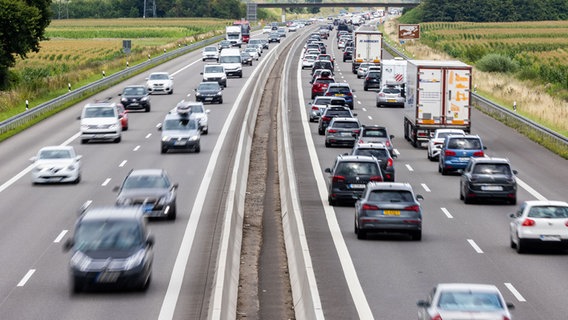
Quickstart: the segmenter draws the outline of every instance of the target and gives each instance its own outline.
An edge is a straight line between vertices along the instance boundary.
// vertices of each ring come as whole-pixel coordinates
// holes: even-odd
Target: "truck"
[[[407,71],[407,61],[399,57],[395,57],[394,59],[388,59],[382,60],[381,65],[381,88],[388,84],[391,85],[403,85],[406,83]]]
[[[242,44],[242,30],[241,26],[227,26],[226,28],[226,32],[225,39],[231,42],[231,46],[240,48]]]
[[[241,31],[242,41],[244,43],[249,43],[250,37],[250,31],[251,29],[249,21],[243,20],[233,21],[233,26],[237,26],[241,27]]]
[[[471,128],[471,99],[472,67],[460,61],[416,60],[408,60],[405,92],[406,96],[404,122],[404,137],[415,147],[419,147],[430,139],[436,129],[443,128],[461,129],[468,134]]]
[[[377,30],[376,26],[368,24],[364,24],[355,30],[354,35],[354,44],[352,64],[352,71],[355,75],[357,73],[357,69],[361,63],[365,62],[378,64],[381,62],[382,54],[382,33]]]

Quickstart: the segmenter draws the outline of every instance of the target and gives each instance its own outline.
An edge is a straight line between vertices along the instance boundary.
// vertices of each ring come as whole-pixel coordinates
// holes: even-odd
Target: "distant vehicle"
[[[249,53],[242,51],[241,54],[242,63],[243,65],[247,65],[252,66],[253,64],[253,58]]]
[[[377,30],[376,26],[370,25],[361,25],[354,33],[354,46],[352,66],[352,72],[357,73],[358,66],[364,62],[379,64],[382,59],[382,42],[383,36],[381,32]]]
[[[211,111],[209,109],[205,109],[203,102],[194,102],[183,100],[177,104],[176,108],[172,109],[169,113],[176,113],[182,116],[189,115],[190,118],[196,120],[198,124],[198,128],[201,133],[205,135],[208,134],[208,115]]]
[[[539,246],[544,247],[564,249],[568,248],[568,203],[563,201],[535,200],[523,202],[516,212],[510,215],[510,244],[511,248],[516,249],[518,253],[525,253],[530,246],[534,247]]]
[[[334,117],[330,122],[325,131],[325,147],[344,146],[353,147],[356,141],[356,137],[359,133],[361,124],[357,118],[349,117],[344,118],[340,117]]]
[[[359,134],[357,138],[357,143],[362,144],[375,143],[379,143],[384,144],[387,148],[392,157],[396,158],[397,156],[394,151],[394,147],[392,141],[395,137],[394,135],[390,135],[386,127],[378,125],[363,125]]]
[[[271,32],[268,37],[268,41],[269,43],[274,42],[276,42],[280,43],[280,38],[281,40],[280,34],[276,32]]]
[[[335,117],[354,117],[357,115],[353,113],[348,107],[344,106],[329,106],[324,109],[320,118],[318,122],[318,135],[324,135],[325,131],[331,120]]]
[[[81,161],[82,156],[76,154],[74,148],[71,146],[48,146],[40,149],[35,157],[29,158],[33,165],[31,172],[32,182],[33,184],[44,183],[72,183],[76,184],[80,182],[81,178]]]
[[[443,283],[435,286],[433,290],[428,294],[428,299],[418,301],[417,306],[419,307],[418,316],[418,320],[453,319],[472,319],[473,314],[475,319],[498,319],[508,320],[512,319],[509,309],[514,309],[513,304],[505,302],[501,293],[495,285],[483,284],[459,283]]]
[[[217,61],[219,57],[219,51],[216,47],[212,46],[208,46],[202,49],[202,61],[205,61],[211,59]]]
[[[367,72],[367,69],[371,66],[376,64],[372,63],[369,63],[363,62],[365,63],[361,63],[357,69],[356,74],[357,74],[357,78],[363,78]]]
[[[211,81],[207,82],[201,82],[195,90],[196,94],[196,102],[209,102],[214,103],[216,102],[222,105],[223,101],[223,88],[215,81]]]
[[[227,48],[231,48],[231,42],[228,40],[223,40],[219,42],[218,46],[218,50],[220,53],[223,49]]]
[[[353,96],[353,92],[356,90],[352,90],[348,83],[331,83],[328,87],[324,94],[326,96],[330,96],[343,97],[346,101],[346,102],[350,109],[354,108]]]
[[[148,78],[146,78],[146,85],[147,89],[150,94],[157,93],[162,93],[173,94],[174,90],[174,84],[173,77],[168,74],[170,73],[164,72],[155,72],[150,74]]]
[[[395,172],[393,156],[389,150],[384,144],[380,143],[356,143],[353,148],[350,154],[353,155],[359,155],[372,156],[378,159],[382,170],[385,181],[395,181]]]
[[[396,58],[394,59],[386,59],[381,61],[381,67],[382,75],[381,86],[384,86],[388,84],[395,85],[401,85],[406,83],[407,73],[407,61],[403,59]]]
[[[316,96],[313,101],[307,103],[309,107],[310,105],[309,120],[311,122],[316,122],[320,117],[324,109],[330,106],[346,106],[345,99],[338,97],[332,97]]]
[[[462,173],[460,180],[460,198],[465,204],[470,203],[475,200],[488,199],[498,199],[514,205],[517,200],[517,183],[515,177],[517,171],[512,169],[508,160],[504,158],[478,157],[470,159],[468,164]]]
[[[76,221],[74,235],[64,243],[64,250],[72,252],[69,264],[70,272],[71,292],[75,294],[89,288],[102,287],[112,287],[118,289],[131,289],[144,291],[150,286],[152,270],[154,238],[149,232],[141,207],[130,207],[126,208],[112,207],[95,207],[86,209]]]
[[[296,32],[298,29],[300,27],[296,24],[291,24],[288,28],[288,32]]]
[[[163,123],[158,125],[158,130],[161,131],[161,153],[165,153],[172,149],[192,151],[198,153],[200,152],[200,138],[201,132],[199,128],[198,120],[190,118],[189,111],[185,110],[182,113],[171,111],[166,115]]]
[[[205,65],[202,73],[200,74],[204,77],[202,78],[204,82],[209,81],[214,81],[218,82],[221,86],[226,87],[227,87],[227,77],[224,66],[220,64],[208,64],[210,65]]]
[[[81,116],[79,118],[81,123],[80,128],[81,133],[80,138],[82,144],[86,143],[91,140],[106,141],[110,140],[116,143],[121,142],[122,132],[122,125],[119,119],[119,115],[117,106],[115,103],[105,102],[100,103],[91,103],[84,106]]]
[[[309,54],[305,56],[304,57],[302,60],[302,69],[306,68],[310,68],[310,70],[313,66],[313,62],[314,63],[317,57],[317,55],[313,54]]]
[[[255,48],[254,48],[250,47],[252,48],[247,48],[243,51],[249,53],[253,58],[253,59],[258,61],[260,57],[259,56],[258,50]]]
[[[376,96],[376,107],[388,107],[392,106],[404,108],[406,99],[403,95],[403,91],[401,87],[396,85],[389,85],[382,87]]]
[[[261,45],[261,48],[264,49],[269,49],[268,42],[268,40],[266,39],[250,39],[249,44],[250,45]],[[261,52],[262,54],[262,49]]]
[[[313,81],[312,86],[311,93],[311,97],[313,100],[316,96],[320,96],[325,95],[325,93],[329,86],[333,83],[335,83],[335,79],[334,78],[330,76],[324,77],[325,76],[320,76]]]
[[[284,27],[278,27],[277,33],[278,33],[281,38],[287,37],[286,36],[286,28]]]
[[[124,88],[122,92],[118,95],[121,96],[120,101],[123,107],[127,110],[137,110],[141,109],[146,112],[150,112],[151,106],[150,94],[147,90],[145,86],[141,85],[132,85]]]
[[[240,26],[226,26],[225,40],[229,41],[232,47],[241,47],[243,42],[242,35],[242,31]]]
[[[363,88],[364,86],[364,91],[367,91],[372,88],[380,88],[381,86],[381,78],[382,74],[381,71],[377,71],[371,70],[373,71],[368,71],[364,77]]]
[[[220,54],[219,58],[219,62],[224,68],[227,76],[234,76],[242,78],[242,62],[240,52],[240,50],[235,48],[236,49],[223,49]]]
[[[241,32],[242,42],[245,43],[249,43],[250,39],[250,30],[251,32],[250,22],[245,20],[239,20],[233,22],[233,26],[240,26],[241,28]]]
[[[353,47],[346,47],[343,53],[343,62],[346,62],[348,60],[352,60],[353,56]]]
[[[448,174],[450,171],[454,171],[465,168],[469,162],[471,157],[485,157],[484,151],[486,148],[483,144],[481,138],[476,135],[451,135],[446,137],[442,146],[439,157],[438,171],[444,175]]]
[[[267,25],[263,27],[262,32],[264,34],[268,34],[272,31],[272,27],[268,25]]]
[[[434,133],[432,138],[428,140],[427,151],[427,158],[432,161],[438,160],[441,148],[444,141],[447,136],[452,135],[465,135],[464,131],[460,129],[445,129],[436,129]]]

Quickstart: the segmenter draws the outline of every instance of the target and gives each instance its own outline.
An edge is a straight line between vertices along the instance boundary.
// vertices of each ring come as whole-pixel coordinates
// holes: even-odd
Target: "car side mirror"
[[[357,116],[357,113],[353,113],[353,116]]]
[[[430,305],[427,301],[421,300],[417,302],[417,306],[422,308],[426,308],[430,307]]]
[[[203,75],[203,72],[200,72],[200,75]]]
[[[516,175],[518,174],[518,171],[516,170],[512,170],[513,174]]]
[[[177,189],[179,186],[179,184],[177,183],[175,183],[172,185],[172,189]]]
[[[158,131],[162,131],[162,123],[160,123],[156,125],[156,127]]]
[[[418,200],[424,200],[424,197],[422,195],[418,194],[416,196],[417,201]]]
[[[324,172],[332,174],[331,173],[331,169],[330,168],[326,168],[324,171]]]
[[[208,109],[204,112],[207,114],[209,114],[211,110],[209,109]]]
[[[114,192],[119,192],[120,190],[120,186],[114,186],[112,190]]]
[[[396,137],[394,135],[390,135],[389,137],[390,139],[394,139]]]
[[[510,216],[508,217],[512,218],[516,218],[516,214],[514,213],[512,213],[508,215]]]
[[[458,169],[456,172],[460,174],[463,174],[464,173],[463,169]]]
[[[75,119],[80,120],[81,120],[81,116],[79,116]]]
[[[30,158],[29,159],[30,162],[35,162],[37,159],[37,157],[35,156]]]
[[[75,158],[76,161],[78,161],[82,159],[82,155],[77,155]]]
[[[485,146],[483,146],[483,150],[487,150],[487,147]]]
[[[72,239],[68,239],[64,242],[63,247],[63,251],[66,252],[67,252],[72,249],[74,245],[74,241]]]
[[[118,93],[118,96],[122,96],[122,93]]]
[[[146,245],[150,247],[152,247],[155,243],[155,239],[153,235],[148,235],[147,239],[146,240]]]
[[[506,304],[507,308],[512,310],[513,309],[515,308],[514,304],[510,303],[511,302],[506,302]]]

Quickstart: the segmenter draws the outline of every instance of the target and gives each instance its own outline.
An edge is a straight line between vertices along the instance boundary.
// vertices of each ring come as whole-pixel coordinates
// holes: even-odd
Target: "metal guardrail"
[[[526,131],[531,131],[536,133],[541,138],[562,148],[568,148],[568,138],[531,120],[526,118],[507,108],[495,103],[490,100],[472,92],[472,104],[483,112],[488,114],[512,127]],[[399,50],[386,42],[382,42],[387,46],[389,51],[393,52],[408,61],[409,57]]]
[[[212,44],[223,39],[225,35],[219,35],[214,37],[210,38],[187,45],[157,56],[137,65],[127,67],[126,69],[84,86],[69,92],[54,99],[39,105],[22,113],[0,122],[0,134],[4,134],[18,129],[36,119],[44,117],[45,115],[62,108],[83,97],[89,96],[135,75],[148,68],[192,51],[204,46]]]

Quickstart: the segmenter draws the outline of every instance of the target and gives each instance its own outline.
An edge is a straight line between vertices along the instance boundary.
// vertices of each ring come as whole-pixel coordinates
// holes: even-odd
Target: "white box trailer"
[[[381,88],[387,84],[401,85],[406,83],[407,71],[407,61],[401,58],[389,59],[382,60],[381,65]]]
[[[404,123],[404,131],[405,137],[414,147],[420,147],[422,143],[427,142],[435,130],[439,128],[452,128],[461,129],[468,133],[471,127],[471,99],[472,67],[460,61],[409,60],[407,61],[406,97]]]
[[[242,44],[242,31],[241,26],[227,26],[226,29],[225,39],[231,42],[231,45],[235,47],[239,47],[240,48]]]
[[[366,62],[380,64],[382,56],[382,33],[377,30],[376,26],[368,24],[365,24],[356,29],[354,33],[354,43],[352,63],[352,69],[353,73],[357,73],[357,69],[361,63]]]

